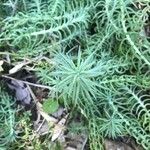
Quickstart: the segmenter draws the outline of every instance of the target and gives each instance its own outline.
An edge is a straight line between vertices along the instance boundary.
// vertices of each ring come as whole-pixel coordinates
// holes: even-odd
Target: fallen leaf
[[[52,117],[53,115],[56,119],[57,118],[61,117],[62,113],[63,115],[64,109],[63,107],[60,107],[57,111],[52,114]]]
[[[16,65],[11,69],[9,70],[9,74],[13,74],[20,70],[22,67],[27,65],[35,61],[37,61],[42,58],[41,57],[40,55],[39,57],[37,57],[34,59],[29,60],[24,62],[22,62]],[[28,70],[30,68],[32,70],[34,69],[29,67],[28,66]]]
[[[26,63],[21,63],[15,66],[11,69],[9,70],[9,74],[13,74],[20,70],[25,64],[26,66]]]
[[[52,133],[52,137],[51,141],[53,142],[54,141],[61,136],[62,136],[64,131],[65,127],[66,120],[68,116],[68,114],[57,123],[59,124],[56,124],[54,128]]]
[[[8,85],[10,89],[15,90],[15,96],[18,102],[19,100],[23,105],[30,104],[31,100],[31,98],[30,93],[27,87],[25,87],[25,84],[23,82],[15,80],[11,80],[11,81]]]

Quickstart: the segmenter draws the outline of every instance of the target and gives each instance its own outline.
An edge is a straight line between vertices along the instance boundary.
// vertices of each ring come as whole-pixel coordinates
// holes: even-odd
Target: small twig
[[[27,87],[31,95],[31,96],[33,99],[36,105],[38,101],[32,90],[28,84]]]
[[[37,120],[36,118],[35,124],[38,124],[40,122],[41,116],[38,112],[37,116]],[[35,104],[36,106],[36,103]]]
[[[13,80],[22,82],[28,85],[29,85],[33,86],[47,89],[52,90],[54,90],[54,88],[44,85],[39,84],[35,84],[30,82],[17,79],[14,78],[6,75],[1,75],[1,77]]]
[[[42,127],[46,120],[47,119],[43,119],[42,123],[41,123],[36,131],[37,134]]]
[[[16,56],[18,54],[7,52],[0,52],[0,55],[9,55],[7,54],[12,55]]]
[[[6,54],[6,61],[10,64],[11,63],[10,56],[9,54]]]
[[[81,150],[84,150],[88,139],[89,138],[85,137],[84,142],[83,142]]]

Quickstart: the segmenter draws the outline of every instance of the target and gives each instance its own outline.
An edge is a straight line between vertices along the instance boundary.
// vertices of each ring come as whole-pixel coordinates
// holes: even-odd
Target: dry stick
[[[54,90],[54,88],[44,85],[39,84],[35,84],[30,82],[17,79],[14,78],[6,75],[1,75],[1,77],[13,80],[22,82],[28,85],[29,85],[33,86],[47,89],[52,90]]]
[[[0,55],[10,55],[15,56],[19,56],[19,55],[15,53],[5,52],[0,52]]]
[[[42,127],[46,120],[47,119],[43,119],[42,123],[41,123],[36,131],[37,134]]]
[[[82,145],[82,146],[81,150],[84,150],[85,148],[85,146],[87,142],[88,138],[86,137]]]

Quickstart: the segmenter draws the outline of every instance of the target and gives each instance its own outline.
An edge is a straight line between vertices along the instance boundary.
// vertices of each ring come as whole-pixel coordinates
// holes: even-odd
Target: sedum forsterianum
[[[149,9],[150,11],[149,1],[145,0],[91,0],[23,0],[18,1],[10,0],[5,0],[0,3],[0,7],[5,9],[1,9],[0,20],[0,50],[13,52],[12,58],[16,55],[13,60],[22,58],[23,59],[40,56],[47,57],[39,62],[35,62],[35,69],[41,83],[52,86],[54,90],[50,96],[54,96],[54,98],[61,99],[67,107],[75,107],[85,118],[89,132],[90,150],[98,150],[102,149],[103,139],[107,137],[116,139],[119,136],[124,136],[129,135],[135,138],[138,144],[142,145],[145,150],[150,150],[149,144],[150,138],[149,134],[150,130],[149,92],[150,82],[150,47],[148,27],[149,27]],[[53,63],[49,64],[49,58]]]

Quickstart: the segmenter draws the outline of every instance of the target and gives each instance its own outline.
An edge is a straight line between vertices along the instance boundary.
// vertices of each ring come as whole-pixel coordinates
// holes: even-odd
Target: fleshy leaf
[[[58,102],[54,100],[48,99],[49,100],[45,100],[43,104],[43,110],[47,113],[51,114],[57,111],[57,110],[59,106]]]

